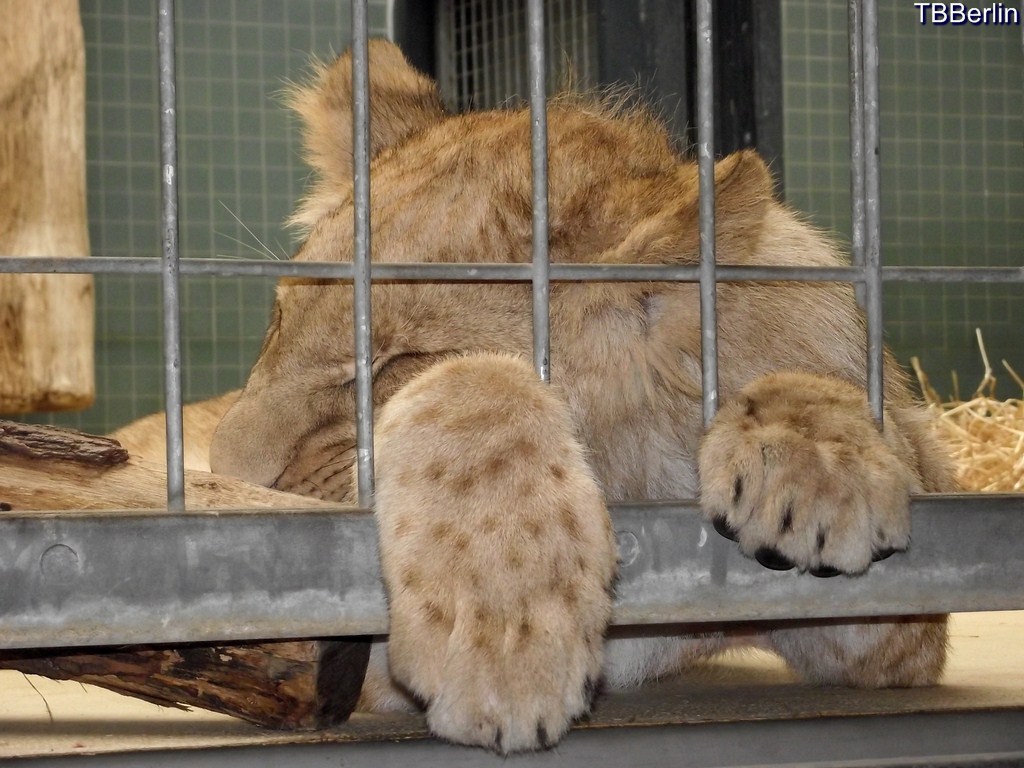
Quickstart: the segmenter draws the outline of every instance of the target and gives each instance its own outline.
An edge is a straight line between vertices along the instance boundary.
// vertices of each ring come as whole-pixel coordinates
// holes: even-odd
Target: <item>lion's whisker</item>
[[[253,237],[256,241],[273,260],[280,260],[276,254],[246,225],[242,219],[238,216],[222,201],[218,201],[224,208],[236,221],[239,225],[243,227],[248,234]]]

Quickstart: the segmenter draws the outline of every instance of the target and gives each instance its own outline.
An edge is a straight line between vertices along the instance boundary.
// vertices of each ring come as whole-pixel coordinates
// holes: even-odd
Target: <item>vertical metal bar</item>
[[[849,0],[848,11],[850,86],[850,151],[851,183],[852,263],[855,267],[863,268],[865,261],[864,251],[865,243],[865,226],[864,135],[864,97],[863,22],[861,17],[860,0]],[[854,286],[858,303],[863,308],[865,304],[865,290],[863,282],[859,282]]]
[[[374,490],[371,317],[370,155],[370,135],[367,0],[352,0],[353,54],[352,59],[354,224],[353,283],[354,298],[355,364],[358,498],[360,506],[367,507],[372,504]]]
[[[700,295],[703,415],[705,427],[709,426],[718,408],[717,324],[716,301],[714,150],[714,98],[712,0],[699,0],[696,4],[697,38],[697,98],[700,246]]]
[[[535,366],[542,381],[550,381],[550,346],[549,329],[550,267],[548,247],[548,182],[544,31],[544,13],[543,0],[528,0],[529,85],[530,99],[533,205],[533,333]]]
[[[181,360],[181,330],[180,326],[178,216],[175,49],[175,15],[174,0],[160,0],[158,7],[158,39],[162,184],[162,297],[164,349],[167,477],[167,504],[170,511],[184,511],[184,486]]]
[[[865,307],[867,318],[867,385],[869,401],[876,419],[881,423],[883,404],[883,361],[882,292],[880,240],[879,100],[878,68],[877,0],[862,0],[862,44],[864,68],[864,175],[865,193],[864,197],[865,215]]]

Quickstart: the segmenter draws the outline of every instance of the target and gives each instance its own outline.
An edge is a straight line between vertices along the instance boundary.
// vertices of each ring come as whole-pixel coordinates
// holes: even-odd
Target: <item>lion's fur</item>
[[[872,560],[908,546],[908,492],[951,490],[951,476],[892,360],[887,365],[885,430],[878,432],[865,403],[864,329],[849,286],[827,283],[722,284],[718,287],[720,415],[705,435],[701,419],[699,302],[695,285],[676,283],[555,283],[550,290],[552,386],[544,390],[522,362],[532,350],[530,287],[514,284],[389,283],[372,288],[381,555],[394,617],[390,670],[378,645],[362,703],[380,708],[407,702],[393,679],[424,703],[436,734],[505,751],[543,746],[557,739],[582,707],[594,671],[593,625],[605,623],[609,605],[603,589],[615,564],[600,494],[609,500],[701,496],[707,514],[733,533],[747,555],[775,554],[802,570],[861,572]],[[522,108],[461,115],[445,114],[433,83],[410,68],[393,45],[371,42],[373,260],[377,262],[527,262],[531,252],[529,114]],[[213,436],[213,469],[277,488],[351,501],[355,410],[351,286],[287,278],[278,287],[274,318],[244,391]],[[550,239],[553,262],[693,265],[698,259],[697,166],[676,154],[663,127],[645,113],[567,97],[549,106]],[[943,616],[783,628],[759,638],[812,680],[853,685],[918,685],[936,681],[946,652]],[[308,154],[319,176],[294,219],[308,233],[296,260],[349,261],[352,253],[351,119],[347,55],[323,67],[291,99],[305,122]],[[755,152],[740,152],[716,164],[718,262],[723,264],[836,265],[844,263],[833,244],[772,195],[771,175]],[[720,649],[724,636],[640,638],[619,631],[606,645],[604,675],[611,686],[637,683]],[[575,547],[551,547],[567,534]]]
[[[227,410],[236,402],[241,391],[233,390],[217,397],[184,405],[182,411],[184,430],[184,469],[210,472],[209,448],[213,434]],[[160,464],[166,464],[166,419],[163,411],[140,418],[112,432],[109,437],[117,439],[133,458]]]

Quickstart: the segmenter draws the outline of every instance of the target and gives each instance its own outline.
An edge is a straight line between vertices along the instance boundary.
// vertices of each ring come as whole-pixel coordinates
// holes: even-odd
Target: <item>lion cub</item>
[[[527,363],[532,346],[530,290],[521,284],[375,282],[372,335],[381,559],[391,610],[391,641],[375,646],[361,704],[369,709],[423,706],[433,733],[453,741],[506,752],[550,747],[588,707],[598,679],[619,688],[670,673],[725,646],[724,634],[691,636],[669,627],[661,638],[616,633],[605,640],[616,560],[605,501],[701,497],[707,520],[765,566],[823,576],[858,573],[909,546],[909,494],[953,489],[952,474],[897,366],[888,359],[884,427],[872,420],[864,392],[864,330],[850,287],[831,283],[723,284],[718,287],[721,411],[706,433],[701,420],[699,302],[695,285],[674,283],[557,283],[551,287],[551,386],[539,384]],[[373,257],[376,262],[528,262],[531,238],[529,113],[521,108],[451,116],[445,111],[434,83],[413,69],[393,45],[377,40],[370,45]],[[209,451],[212,470],[273,487],[344,502],[352,501],[355,419],[352,287],[331,281],[281,279],[267,337],[243,392],[221,421]],[[624,111],[580,96],[549,103],[550,245],[555,263],[695,264],[699,255],[696,165],[676,153],[663,126],[641,110]],[[934,684],[945,658],[946,618],[917,616],[816,622],[766,629],[751,641],[775,651],[807,678],[832,685],[897,686]],[[317,178],[293,219],[307,237],[293,258],[299,261],[344,261],[352,259],[351,60],[345,54],[292,93]],[[831,242],[773,196],[771,177],[758,155],[743,151],[715,164],[717,256],[722,264],[832,266],[845,263]]]

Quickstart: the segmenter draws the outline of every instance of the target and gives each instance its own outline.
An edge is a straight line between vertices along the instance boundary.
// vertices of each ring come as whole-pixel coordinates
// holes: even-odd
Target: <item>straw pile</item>
[[[979,330],[978,341],[985,368],[984,376],[972,399],[960,401],[958,391],[950,401],[944,401],[930,384],[916,357],[912,362],[928,407],[935,417],[935,425],[940,437],[949,445],[957,467],[958,480],[964,490],[987,492],[1024,492],[1024,399],[997,400],[994,396],[996,383]],[[1024,382],[1004,359],[1003,365],[1024,393]]]

